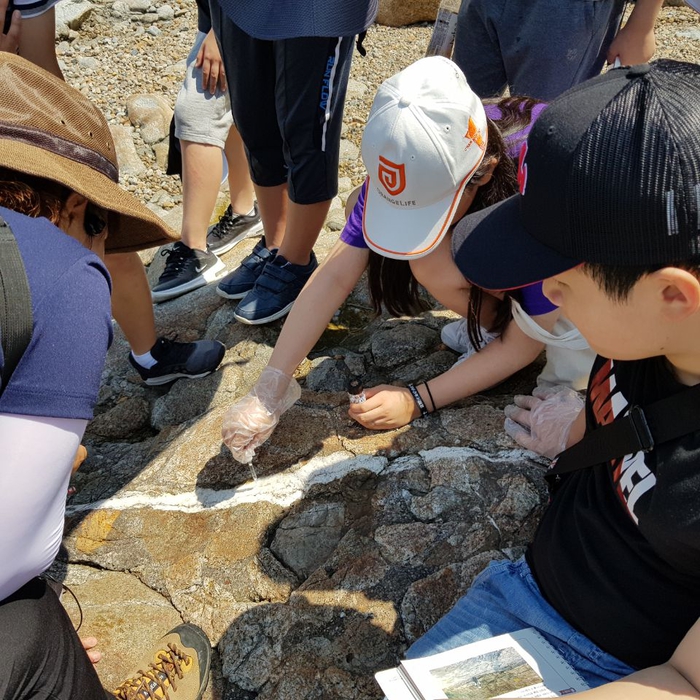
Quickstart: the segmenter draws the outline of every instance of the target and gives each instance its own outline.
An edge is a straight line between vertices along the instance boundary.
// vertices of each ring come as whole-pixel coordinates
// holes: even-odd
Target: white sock
[[[141,366],[146,369],[149,369],[154,366],[157,362],[152,356],[150,351],[144,354],[136,355],[132,350],[131,354],[135,361]]]

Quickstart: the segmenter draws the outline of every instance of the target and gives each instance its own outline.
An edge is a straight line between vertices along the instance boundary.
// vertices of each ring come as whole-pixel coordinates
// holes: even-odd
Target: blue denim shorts
[[[440,621],[408,649],[406,658],[417,658],[449,650],[461,645],[529,627],[537,629],[583,678],[590,687],[595,687],[630,674],[636,670],[601,649],[565,621],[543,597],[523,556],[519,561],[494,561],[476,577],[470,589]]]

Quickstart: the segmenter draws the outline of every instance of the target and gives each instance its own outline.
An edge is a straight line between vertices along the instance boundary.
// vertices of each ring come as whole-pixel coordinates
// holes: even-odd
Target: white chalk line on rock
[[[178,494],[124,491],[118,495],[91,503],[67,506],[66,511],[67,516],[97,510],[116,510],[120,511],[146,508],[157,510],[170,510],[186,512],[198,512],[227,509],[248,503],[264,501],[284,507],[289,507],[303,498],[312,486],[335,481],[354,471],[364,469],[377,474],[384,470],[388,462],[387,458],[365,455],[356,456],[349,452],[338,452],[330,455],[314,458],[294,469],[256,479],[231,489],[219,490],[204,488],[196,488],[192,491]]]
[[[225,510],[249,503],[266,502],[287,508],[301,500],[313,485],[330,483],[362,469],[378,474],[388,467],[392,471],[400,471],[412,467],[417,455],[400,457],[390,464],[386,457],[367,455],[355,455],[350,452],[337,452],[330,455],[314,458],[296,468],[256,479],[231,489],[218,490],[201,488],[178,494],[143,491],[137,492],[124,491],[118,495],[90,503],[67,506],[66,511],[67,516],[98,510],[115,510],[120,511],[146,509],[187,512],[192,513],[214,510]],[[439,447],[420,452],[420,457],[427,463],[445,459],[459,461],[476,456],[495,463],[517,463],[533,454],[521,449],[507,450],[491,455],[469,447]]]

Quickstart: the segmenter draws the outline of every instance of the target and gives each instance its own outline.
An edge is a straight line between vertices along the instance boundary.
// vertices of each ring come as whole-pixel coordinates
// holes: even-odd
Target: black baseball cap
[[[621,266],[650,266],[700,258],[700,65],[662,60],[652,63],[613,70],[573,88],[554,100],[536,121],[521,152],[518,176],[520,194],[462,219],[453,233],[454,260],[465,277],[484,289],[503,290],[525,286],[563,272],[585,262]]]

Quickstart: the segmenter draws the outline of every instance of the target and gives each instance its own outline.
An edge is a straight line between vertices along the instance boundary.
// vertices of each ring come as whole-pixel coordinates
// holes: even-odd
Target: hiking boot
[[[166,338],[159,338],[149,353],[157,361],[151,368],[145,368],[138,363],[130,352],[129,360],[146,384],[152,386],[166,384],[180,378],[201,378],[211,373],[218,367],[225,353],[225,347],[221,342],[213,340],[201,340],[188,343],[177,342]]]
[[[234,312],[234,317],[242,323],[254,325],[267,323],[280,318],[289,313],[298,295],[318,265],[315,255],[312,250],[309,263],[303,266],[290,263],[285,258],[278,254],[274,259],[267,263],[252,289],[241,301]]]
[[[191,624],[184,624],[176,627],[160,639],[153,650],[139,664],[136,671],[113,691],[113,695],[119,700],[200,700],[208,684],[212,650],[209,640],[200,628]]]
[[[208,284],[224,276],[226,268],[224,264],[214,253],[190,248],[181,242],[176,242],[171,249],[161,251],[161,255],[167,256],[165,267],[152,291],[152,300],[157,303],[174,298]]]
[[[254,236],[260,232],[263,228],[258,208],[257,202],[254,202],[253,214],[243,215],[234,213],[230,204],[217,223],[208,229],[207,240],[208,249],[215,254],[222,254],[228,251],[244,239]]]
[[[219,295],[228,299],[241,299],[251,291],[267,262],[273,260],[276,255],[276,250],[271,251],[266,248],[264,236],[256,245],[251,253],[241,261],[240,266],[225,277],[219,283],[216,290]]]

